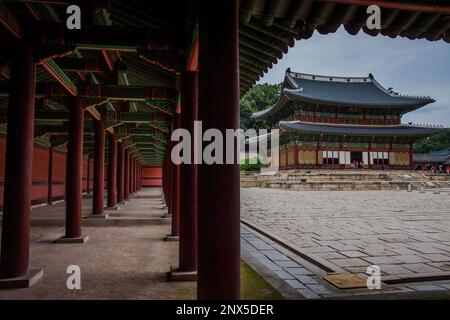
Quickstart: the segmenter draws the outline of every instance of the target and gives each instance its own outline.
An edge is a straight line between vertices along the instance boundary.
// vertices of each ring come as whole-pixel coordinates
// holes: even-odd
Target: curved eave
[[[264,120],[277,113],[281,110],[282,110],[285,105],[289,100],[289,99],[286,95],[282,94],[281,95],[279,99],[273,106],[258,112],[253,113],[251,117],[251,118]]]
[[[291,0],[276,1],[260,0],[242,0],[240,4],[240,64],[245,67],[240,69],[241,83],[241,95],[245,94],[260,78],[270,68],[293,46],[295,40],[309,39],[316,32],[323,34],[335,33],[341,26],[349,34],[354,35],[363,32],[372,36],[381,35],[393,38],[404,37],[411,39],[425,39],[429,41],[444,41],[450,43],[450,22],[449,7],[445,4],[435,5],[424,1],[419,4],[415,1],[390,2],[384,1],[380,4],[382,17],[385,17],[380,30],[369,30],[365,25],[367,17],[366,9],[370,2],[336,1],[330,0],[326,1],[308,0],[303,1]]]
[[[380,136],[409,137],[426,137],[440,132],[447,129],[441,128],[436,128],[422,127],[410,125],[384,126],[354,125],[325,124],[321,124],[297,121],[293,122],[287,122],[281,121],[278,125],[282,128],[312,134],[342,135],[351,136],[371,136],[375,137]]]
[[[353,103],[344,101],[331,101],[303,95],[299,92],[291,90],[286,90],[284,93],[286,96],[296,102],[302,102],[325,105],[331,106],[348,107],[361,107],[370,108],[393,109],[397,109],[403,111],[402,113],[411,111],[422,107],[428,104],[435,102],[435,100],[430,98],[419,99],[411,98],[405,98],[411,100],[410,103],[387,104],[371,103],[361,101]]]

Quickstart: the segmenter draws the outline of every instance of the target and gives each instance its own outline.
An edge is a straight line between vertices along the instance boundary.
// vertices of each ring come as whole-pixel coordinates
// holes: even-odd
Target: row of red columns
[[[168,197],[169,211],[173,216],[172,234],[180,234],[180,269],[193,270],[197,264],[198,276],[198,299],[238,299],[240,295],[239,194],[239,169],[237,160],[232,164],[195,165],[177,166],[171,164],[170,153],[166,153],[164,188]],[[11,87],[9,98],[5,171],[4,206],[1,250],[0,273],[1,278],[23,276],[29,269],[29,251],[32,156],[33,152],[35,67],[31,41],[25,37],[19,44],[11,63],[10,79]],[[198,91],[198,117],[205,131],[211,128],[219,129],[224,135],[226,129],[237,129],[239,125],[238,5],[238,0],[201,1],[199,16],[200,33],[198,88],[195,74],[185,73],[185,102],[186,110],[182,115],[182,127],[191,128],[195,115],[196,95]],[[67,165],[72,171],[68,170],[67,199],[68,203],[66,237],[81,235],[82,123],[83,116],[80,99],[74,98],[71,105],[70,133]],[[104,166],[105,132],[103,120],[95,120],[93,214],[103,214],[104,204]],[[136,177],[140,174],[140,166],[128,150],[122,151],[124,153],[123,196],[125,200],[140,187]],[[114,154],[114,149],[108,155]]]
[[[0,266],[0,279],[8,279],[25,276],[29,270],[30,220],[34,129],[35,87],[35,67],[33,47],[27,37],[17,43],[17,53],[12,57],[10,72],[10,90],[7,116],[8,120],[5,165],[5,177]],[[69,108],[69,130],[66,160],[66,222],[65,239],[81,238],[82,202],[84,110],[81,97],[71,97]],[[141,187],[141,172],[142,168],[137,159],[124,149],[122,142],[117,142],[115,135],[109,134],[108,180],[108,206],[113,207],[127,199]],[[104,211],[104,173],[105,129],[103,120],[95,120],[94,176],[93,197],[93,215],[101,215]],[[48,204],[52,204],[53,164],[53,144],[49,149]],[[90,176],[90,158],[88,158],[88,191]]]

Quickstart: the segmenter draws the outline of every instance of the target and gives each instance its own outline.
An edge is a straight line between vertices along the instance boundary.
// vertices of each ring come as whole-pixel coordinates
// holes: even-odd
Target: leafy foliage
[[[450,147],[450,130],[447,130],[440,133],[433,135],[418,142],[414,145],[414,152],[417,153],[427,153],[431,151],[436,151],[444,149],[449,149]]]
[[[259,158],[258,159],[252,158],[254,159],[247,159],[247,158],[243,161],[241,161],[240,168],[241,171],[261,171],[259,170],[263,167],[264,167],[268,166],[262,163],[261,162]],[[250,163],[250,160],[252,160],[252,163]],[[256,164],[255,162],[256,159]]]
[[[256,85],[252,88],[241,98],[240,105],[240,118],[241,128],[245,130],[251,128],[258,130],[259,129],[269,129],[272,127],[264,121],[251,118],[252,113],[260,111],[265,109],[273,105],[278,100],[280,93],[281,88],[281,84],[274,85],[265,83]]]

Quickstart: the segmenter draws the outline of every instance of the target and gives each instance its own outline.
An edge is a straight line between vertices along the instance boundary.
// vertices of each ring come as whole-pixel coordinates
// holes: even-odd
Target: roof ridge
[[[286,71],[286,76],[288,76],[292,79],[293,78],[301,78],[310,80],[323,81],[344,80],[348,82],[371,82],[373,78],[370,73],[368,77],[359,77],[339,76],[327,75],[309,74],[307,73],[293,72],[289,67]]]

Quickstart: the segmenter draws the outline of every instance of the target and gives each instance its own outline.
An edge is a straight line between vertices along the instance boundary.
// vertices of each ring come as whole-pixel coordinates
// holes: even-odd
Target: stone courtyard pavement
[[[450,279],[450,190],[442,189],[438,192],[428,191],[424,192],[414,191],[295,191],[259,188],[242,188],[241,193],[241,217],[243,222],[280,243],[284,244],[318,269],[326,272],[349,273],[363,275],[369,265],[378,265],[382,273],[382,281],[389,283],[409,283],[418,281]]]

